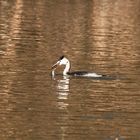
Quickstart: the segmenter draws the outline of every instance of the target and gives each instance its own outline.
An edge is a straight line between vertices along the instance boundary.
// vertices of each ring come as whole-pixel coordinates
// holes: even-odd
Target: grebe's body
[[[57,63],[55,63],[52,67],[52,75],[53,75],[56,73],[54,72],[57,66],[60,65],[65,65],[64,72],[63,70],[63,75],[77,76],[84,77],[102,77],[105,75],[100,75],[95,73],[84,71],[80,71],[70,72],[70,62],[66,57],[62,56],[61,56],[59,60],[58,59]]]

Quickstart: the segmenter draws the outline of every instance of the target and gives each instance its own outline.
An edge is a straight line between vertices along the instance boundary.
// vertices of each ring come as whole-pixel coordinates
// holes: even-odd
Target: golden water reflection
[[[0,7],[1,11],[0,18],[0,105],[0,139],[4,140],[19,139],[33,140],[44,139],[73,139],[80,140],[84,139],[111,140],[131,139],[136,140],[140,139],[139,119],[140,114],[139,109],[140,105],[139,102],[140,80],[139,76],[140,62],[139,56],[140,50],[139,46],[140,42],[139,38],[140,34],[140,18],[139,14],[140,8],[140,2],[129,0],[124,1],[120,0],[112,1],[107,0],[101,1],[97,0],[89,1],[85,0],[79,1],[62,0],[58,1],[30,1],[18,0],[12,1],[4,0],[0,0]],[[84,79],[60,77],[52,80],[50,75],[51,67],[55,60],[63,54],[65,54],[70,60],[72,64],[72,70],[87,70],[120,78],[113,80],[102,80]]]

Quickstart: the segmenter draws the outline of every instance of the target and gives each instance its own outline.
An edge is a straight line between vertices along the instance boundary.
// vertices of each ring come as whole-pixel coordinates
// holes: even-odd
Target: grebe
[[[73,76],[89,77],[98,77],[96,78],[106,76],[104,75],[100,75],[95,73],[83,71],[80,71],[70,72],[70,62],[65,56],[61,56],[58,60],[52,67],[52,74],[54,77],[55,73],[56,72],[54,72],[57,66],[60,65],[65,65],[65,67],[63,73],[64,76],[68,75]]]

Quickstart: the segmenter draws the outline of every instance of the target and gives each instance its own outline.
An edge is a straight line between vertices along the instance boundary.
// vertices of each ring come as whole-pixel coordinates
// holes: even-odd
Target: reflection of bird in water
[[[54,77],[55,72],[54,72],[57,66],[60,65],[65,65],[64,72],[63,70],[63,75],[77,76],[86,77],[102,77],[106,75],[101,75],[91,72],[84,71],[80,71],[70,72],[70,62],[65,56],[61,56],[57,62],[52,66],[52,74]]]
[[[57,87],[58,99],[59,99],[58,101],[58,105],[59,109],[67,109],[68,105],[69,105],[67,101],[69,93],[69,81],[68,77],[65,77],[64,75],[63,79],[59,80],[57,80],[57,84],[58,82]]]
[[[66,79],[56,80],[58,81],[58,85],[57,86],[58,92],[60,96],[58,97],[61,99],[67,99],[67,97],[69,93],[69,79],[68,79],[64,78]]]

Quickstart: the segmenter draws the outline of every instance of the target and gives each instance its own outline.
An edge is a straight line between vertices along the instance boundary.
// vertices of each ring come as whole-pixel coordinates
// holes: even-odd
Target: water
[[[140,85],[139,87],[140,80],[139,76],[140,72],[140,60],[139,56],[140,50],[140,13],[140,2],[128,0],[124,1],[118,0],[114,1],[104,0],[103,1],[93,0],[69,1],[71,0],[50,1],[46,0],[40,1],[28,1],[18,0],[12,1],[4,0],[0,0],[0,91],[0,139],[3,140],[79,140],[140,140]],[[51,67],[56,61],[63,54],[69,58],[72,64],[72,70],[87,70],[102,74],[108,75],[117,78],[113,79],[106,79],[102,80],[89,78],[79,78],[58,76],[52,79],[50,75],[51,71]],[[56,72],[60,73],[63,68],[59,68]]]

